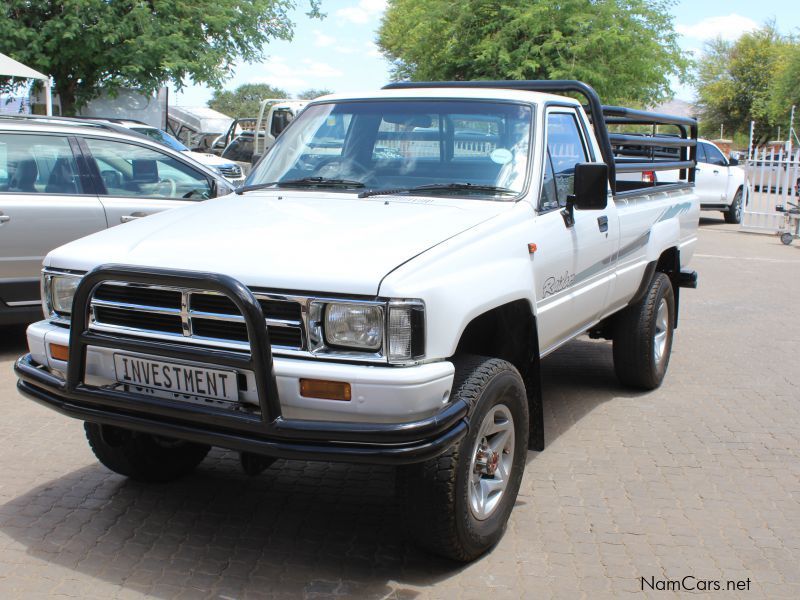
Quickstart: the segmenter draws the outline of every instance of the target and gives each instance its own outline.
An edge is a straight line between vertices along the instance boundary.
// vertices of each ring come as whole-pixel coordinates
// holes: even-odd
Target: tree
[[[774,125],[779,125],[785,127],[784,131],[788,132],[790,117],[792,106],[796,106],[795,121],[795,132],[800,129],[800,44],[795,40],[787,46],[775,66],[775,77],[772,86],[773,90],[769,102],[769,112]],[[794,137],[793,142],[797,148],[800,144],[800,140]]]
[[[297,6],[297,0],[112,0],[4,0],[0,12],[0,51],[55,79],[55,91],[60,96],[62,112],[70,114],[104,90],[113,91],[122,87],[134,87],[150,93],[169,81],[179,88],[188,80],[218,88],[228,76],[235,60],[254,61],[263,59],[263,46],[272,39],[291,39],[293,26],[288,13]],[[310,0],[310,16],[318,16],[319,0]]]
[[[779,34],[773,25],[768,24],[758,30],[744,34],[733,43],[718,39],[706,44],[705,50],[697,64],[698,102],[703,130],[718,131],[721,124],[730,132],[748,133],[751,120],[756,122],[755,138],[759,141],[764,141],[772,135],[779,111],[775,103],[774,95],[778,72],[784,63],[783,58],[790,49],[790,42]],[[791,86],[787,84],[787,91]]]
[[[679,50],[669,9],[672,0],[390,0],[379,30],[378,45],[392,63],[394,79],[431,80],[515,79],[580,79],[595,87],[606,103],[655,104],[671,96],[670,76],[686,78],[691,63]]]
[[[331,90],[326,89],[322,88],[318,89],[314,88],[310,88],[300,93],[297,97],[300,99],[305,99],[310,100],[315,98],[333,93]]]
[[[254,117],[258,115],[260,101],[264,99],[279,99],[288,98],[287,92],[281,89],[273,87],[267,84],[246,84],[238,86],[234,91],[215,91],[212,97],[208,102],[209,107],[235,118],[240,117]]]

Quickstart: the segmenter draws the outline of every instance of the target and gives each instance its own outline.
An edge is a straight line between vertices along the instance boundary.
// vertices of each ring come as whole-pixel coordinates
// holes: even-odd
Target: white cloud
[[[291,91],[296,91],[310,87],[320,87],[319,79],[332,79],[342,76],[343,72],[328,64],[310,59],[304,59],[299,63],[289,63],[284,57],[277,56],[269,58],[266,62],[259,65],[259,76],[248,78],[248,82],[265,83]]]
[[[385,9],[387,4],[386,0],[360,0],[358,4],[336,10],[336,16],[348,21],[359,24],[365,24],[381,15]]]
[[[707,40],[719,37],[731,41],[738,39],[742,34],[755,29],[759,27],[758,23],[747,17],[742,16],[734,13],[728,15],[711,17],[702,20],[692,25],[677,24],[676,29],[678,33],[687,37],[699,40]]]
[[[315,35],[314,44],[317,47],[329,47],[334,45],[337,43],[337,39],[335,37],[327,35],[323,33],[318,30],[314,30],[314,37]]]
[[[303,59],[302,63],[307,66],[304,68],[299,69],[299,72],[310,77],[321,78],[331,78],[343,76],[343,72],[326,63],[312,60],[313,59]]]
[[[378,46],[373,42],[366,42],[365,46],[367,51],[367,56],[381,58],[383,58],[383,55],[380,50]]]

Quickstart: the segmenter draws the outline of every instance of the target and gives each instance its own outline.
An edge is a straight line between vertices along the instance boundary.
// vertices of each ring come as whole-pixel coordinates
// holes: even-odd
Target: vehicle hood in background
[[[515,203],[445,198],[391,197],[381,196],[358,200],[353,194],[269,190],[237,196],[233,195],[162,213],[94,234],[56,249],[44,261],[48,267],[88,271],[101,264],[112,263],[222,273],[232,276],[249,286],[285,290],[368,295],[376,295],[382,278],[396,267],[430,248],[512,207]]]

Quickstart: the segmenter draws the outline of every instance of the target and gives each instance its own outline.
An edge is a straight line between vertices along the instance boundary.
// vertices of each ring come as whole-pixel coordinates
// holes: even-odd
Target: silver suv
[[[221,175],[180,152],[172,150],[155,141],[117,125],[65,118],[0,116],[0,325],[30,321],[41,317],[39,280],[42,260],[50,250],[88,234],[158,212],[229,193],[234,189]]]

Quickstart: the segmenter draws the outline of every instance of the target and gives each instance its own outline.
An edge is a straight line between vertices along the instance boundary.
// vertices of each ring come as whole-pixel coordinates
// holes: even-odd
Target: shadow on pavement
[[[288,597],[317,597],[348,595],[363,598],[414,598],[419,592],[406,586],[427,586],[457,574],[463,567],[426,554],[406,540],[400,505],[394,494],[393,468],[279,460],[259,477],[250,478],[241,473],[235,453],[215,449],[194,475],[168,485],[143,485],[112,474],[100,465],[87,466],[43,484],[0,506],[0,530],[25,547],[33,557],[107,582],[158,597],[174,596],[177,590],[190,588],[213,597],[240,597],[248,590]],[[543,361],[543,374],[547,444],[552,442],[601,403],[623,395],[613,373],[610,344],[581,339],[571,343]],[[529,462],[539,454],[529,453]]]

